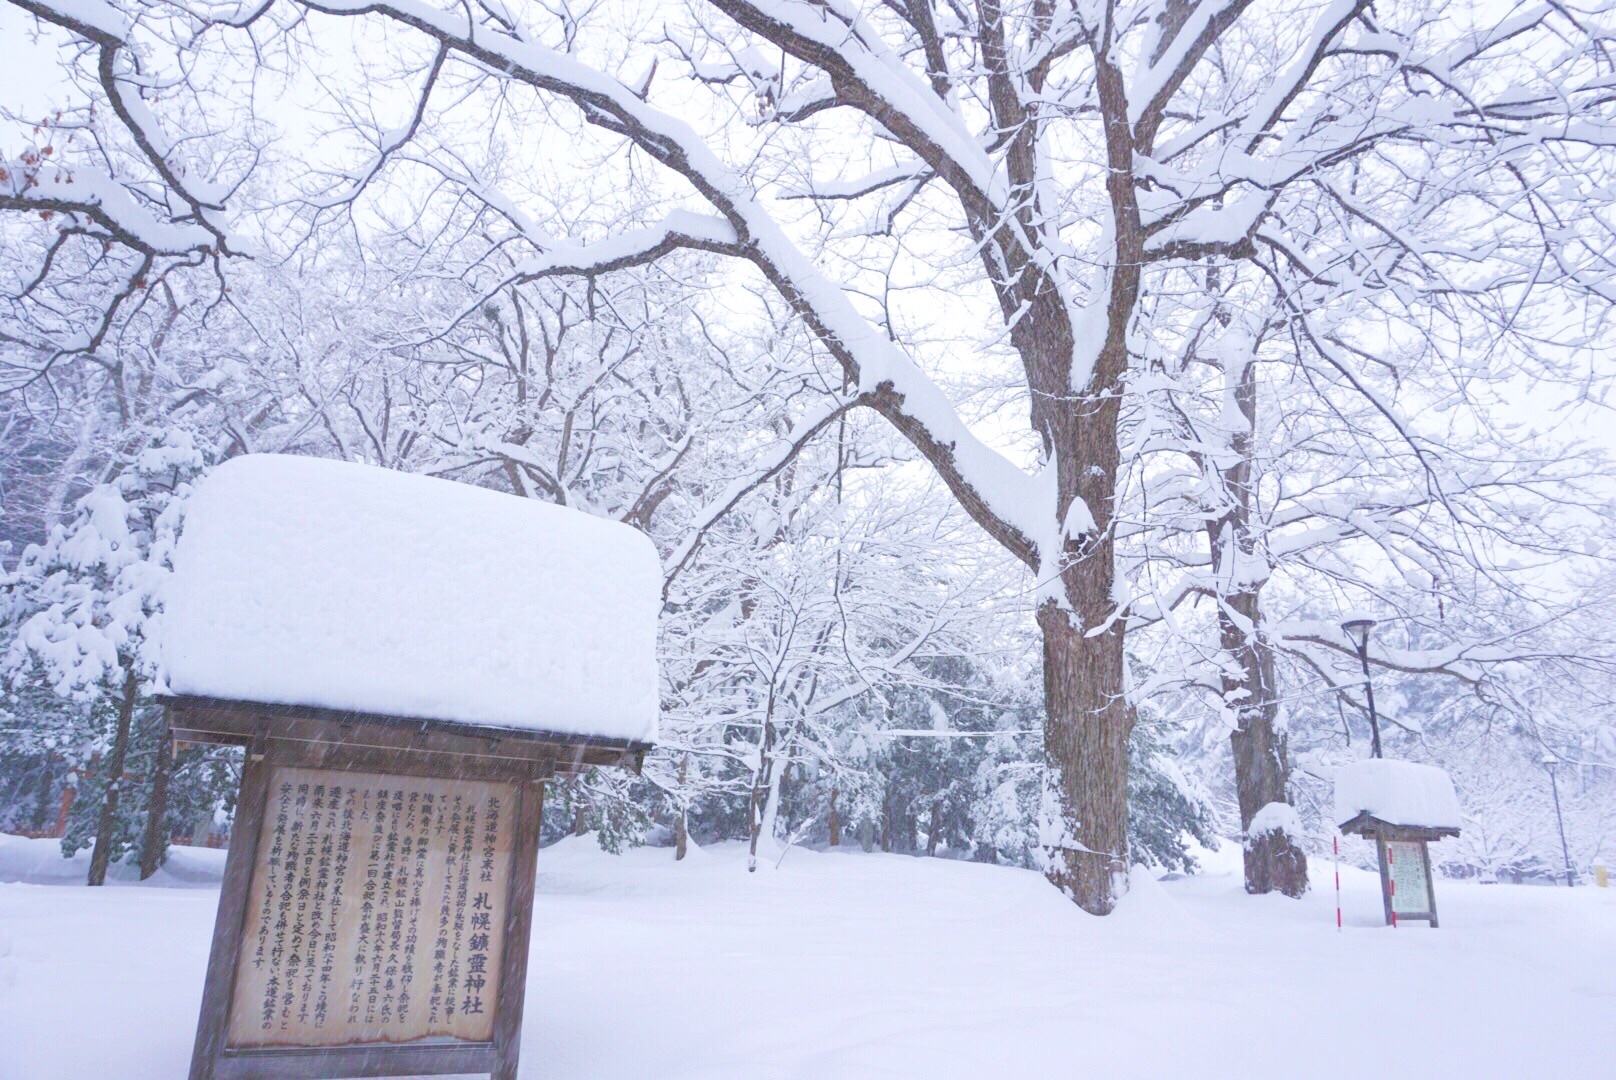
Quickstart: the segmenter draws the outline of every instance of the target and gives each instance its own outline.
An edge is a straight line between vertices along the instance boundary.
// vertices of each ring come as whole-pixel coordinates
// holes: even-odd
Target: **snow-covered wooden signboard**
[[[243,743],[248,748],[193,1055],[191,1080],[485,1073],[506,1080],[516,1076],[543,787],[546,778],[590,766],[638,766],[657,733],[656,621],[661,571],[650,541],[628,526],[466,485],[352,464],[263,454],[227,461],[201,482],[189,500],[159,629],[171,726],[182,740]]]
[[[1428,845],[1431,841],[1459,834],[1461,813],[1451,778],[1439,767],[1409,762],[1374,758],[1345,765],[1337,774],[1335,796],[1336,818],[1343,833],[1364,835],[1376,840],[1386,922],[1394,927],[1399,921],[1424,920],[1434,929],[1438,924]]]

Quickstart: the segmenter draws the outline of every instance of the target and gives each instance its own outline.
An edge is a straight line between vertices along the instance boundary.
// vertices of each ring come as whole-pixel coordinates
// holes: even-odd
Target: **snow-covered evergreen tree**
[[[140,848],[143,877],[155,871],[166,845],[166,793],[173,765],[168,736],[159,719],[139,716],[157,670],[152,631],[161,610],[161,593],[189,486],[205,466],[205,458],[189,431],[170,431],[151,441],[108,480],[79,498],[71,521],[53,528],[44,542],[25,548],[17,565],[0,583],[4,622],[12,631],[0,667],[9,687],[44,686],[62,702],[63,710],[77,719],[71,752],[81,777],[80,798],[93,817],[93,826],[82,814],[63,842],[65,854],[93,843],[88,884],[103,884],[109,864],[132,847]],[[131,750],[137,736],[137,717],[142,730],[152,728],[149,799],[126,798]]]

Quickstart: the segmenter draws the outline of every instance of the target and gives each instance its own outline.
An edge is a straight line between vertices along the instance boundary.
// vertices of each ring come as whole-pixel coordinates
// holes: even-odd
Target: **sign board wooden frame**
[[[1340,826],[1341,833],[1361,835],[1375,840],[1385,919],[1387,926],[1409,921],[1426,921],[1432,929],[1439,926],[1434,889],[1434,880],[1429,852],[1429,843],[1449,836],[1458,837],[1459,829],[1400,825],[1380,820],[1365,812]],[[1417,845],[1418,857],[1422,865],[1426,903],[1423,910],[1401,910],[1396,907],[1393,856],[1387,845]]]
[[[515,1080],[518,1066],[544,780],[594,765],[639,768],[648,744],[279,706],[189,698],[166,699],[174,737],[184,741],[244,744],[247,752],[213,936],[189,1080],[333,1080],[343,1078],[483,1073],[497,1080]],[[394,1044],[370,1042],[348,1046],[232,1048],[226,1044],[252,885],[271,792],[271,776],[282,767],[458,781],[483,780],[513,784],[517,793],[504,909],[506,914],[491,1040],[484,1042],[449,1040]]]
[[[1388,923],[1426,920],[1433,929],[1439,926],[1434,896],[1434,886],[1427,840],[1382,835],[1377,837],[1377,858],[1382,881],[1383,903]],[[1423,878],[1425,904],[1401,908],[1396,886],[1399,875],[1394,860],[1394,847],[1413,849],[1419,862],[1416,874]],[[1404,889],[1405,895],[1411,890]]]

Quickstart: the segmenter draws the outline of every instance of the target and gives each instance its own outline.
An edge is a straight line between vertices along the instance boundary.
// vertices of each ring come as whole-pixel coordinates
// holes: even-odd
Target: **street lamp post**
[[[1375,624],[1375,620],[1366,618],[1354,618],[1341,623],[1342,628],[1350,640],[1355,644],[1365,678],[1365,691],[1372,733],[1372,758],[1382,758],[1381,740],[1369,666],[1367,648],[1370,632]]]
[[[1556,768],[1559,763],[1555,757],[1548,755],[1543,758],[1541,762],[1548,772],[1550,777],[1559,834],[1561,840],[1566,879],[1568,887],[1574,887],[1575,881],[1573,868],[1570,861],[1557,785]]]

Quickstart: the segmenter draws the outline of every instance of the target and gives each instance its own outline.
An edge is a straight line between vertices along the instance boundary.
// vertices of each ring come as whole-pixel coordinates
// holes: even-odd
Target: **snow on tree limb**
[[[0,163],[0,210],[21,210],[83,216],[85,227],[96,229],[111,240],[137,250],[155,255],[181,256],[207,248],[217,240],[215,234],[199,224],[175,221],[158,215],[147,202],[137,200],[126,186],[98,171],[14,159]]]
[[[94,61],[94,75],[78,81],[91,101],[41,121],[34,131],[41,144],[0,163],[0,213],[10,213],[34,224],[43,239],[20,258],[37,259],[37,268],[14,298],[30,332],[16,341],[41,358],[30,373],[13,379],[10,388],[25,388],[49,377],[61,357],[96,352],[123,314],[174,269],[201,265],[243,252],[224,214],[223,203],[230,190],[181,153],[186,138],[174,136],[148,105],[145,95],[157,88],[142,68],[141,52],[150,44],[133,44],[134,22],[113,6],[94,0],[60,4],[43,0],[11,0],[21,10],[84,41]],[[83,301],[65,302],[59,288],[75,289],[87,279],[63,269],[64,255],[78,249],[94,260],[96,250],[116,257],[95,260],[95,276],[100,289],[93,321],[64,330],[55,312]],[[88,145],[73,146],[79,131],[92,133]],[[112,119],[101,119],[96,109],[104,102]]]
[[[12,4],[47,22],[57,25],[101,46],[119,47],[125,44],[131,27],[128,18],[117,8],[103,0],[7,0]]]
[[[747,473],[733,481],[700,511],[680,542],[665,560],[663,596],[666,600],[675,581],[687,568],[706,538],[709,530],[733,510],[742,499],[785,469],[822,430],[853,408],[866,403],[862,395],[845,396],[830,395],[794,423],[792,429],[753,461]]]
[[[423,32],[441,44],[504,75],[575,102],[592,123],[618,133],[688,180],[728,223],[733,233],[731,252],[753,263],[802,317],[872,407],[895,425],[934,467],[979,524],[1029,566],[1038,564],[1037,538],[1046,531],[1033,504],[1034,480],[972,433],[947,398],[899,347],[858,313],[843,290],[816,268],[752,196],[746,182],[718,159],[689,125],[649,104],[617,80],[561,52],[415,0],[374,3],[304,0],[304,6],[331,14],[380,14]]]

